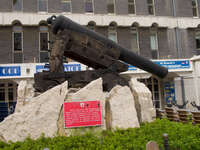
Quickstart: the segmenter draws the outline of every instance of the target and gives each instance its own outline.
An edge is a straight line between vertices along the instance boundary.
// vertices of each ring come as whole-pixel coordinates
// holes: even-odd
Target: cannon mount
[[[99,34],[84,27],[63,16],[57,17],[53,16],[46,21],[51,25],[55,38],[50,52],[49,65],[49,71],[45,71],[37,73],[34,76],[35,83],[34,86],[36,91],[43,92],[67,80],[69,84],[69,87],[82,87],[94,80],[102,76],[103,82],[103,87],[104,91],[109,91],[114,86],[118,84],[123,86],[128,84],[127,80],[119,76],[119,73],[124,72],[128,70],[128,64],[130,64],[149,72],[157,76],[162,78],[166,76],[168,72],[166,68],[160,66],[147,59],[136,54],[122,47],[116,43]],[[74,72],[64,72],[63,59],[65,57],[72,59],[88,66],[95,70],[78,71]]]

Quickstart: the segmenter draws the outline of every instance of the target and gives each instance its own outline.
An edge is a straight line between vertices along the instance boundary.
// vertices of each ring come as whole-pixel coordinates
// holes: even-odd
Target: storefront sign
[[[172,81],[170,82],[165,82],[164,85],[165,99],[166,103],[172,104],[171,103],[175,102],[176,98],[175,97],[175,86],[173,82]]]
[[[64,124],[65,128],[77,127],[92,126],[100,126],[101,124],[101,110],[100,101],[85,101],[83,102],[68,102],[64,103]]]
[[[21,70],[20,66],[0,66],[0,76],[4,77],[9,76],[20,76],[21,74]]]
[[[190,61],[188,60],[170,60],[160,61],[156,61],[154,60],[153,62],[161,66],[168,68],[170,70],[186,69],[190,69],[191,68]],[[130,65],[129,66],[128,71],[133,71],[140,70],[134,66]]]
[[[65,72],[70,71],[81,71],[81,64],[64,64],[64,71],[67,71]],[[45,65],[36,65],[36,72],[42,72],[44,70],[48,71],[49,69],[50,68],[46,68]]]
[[[168,60],[170,61],[166,60],[168,61],[154,61],[154,63],[155,63],[162,66],[167,68],[170,69],[189,69],[190,67],[190,61],[188,60],[172,60],[174,61]]]

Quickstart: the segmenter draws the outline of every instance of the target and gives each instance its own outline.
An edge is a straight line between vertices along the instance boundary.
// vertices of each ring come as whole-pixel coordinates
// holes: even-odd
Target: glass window
[[[150,44],[151,50],[158,50],[158,45],[157,38],[157,34],[155,33],[151,33],[150,38]]]
[[[139,42],[138,37],[138,32],[136,28],[132,28],[131,31],[131,50],[138,54],[139,54],[139,45],[138,40]]]
[[[93,11],[93,0],[85,0],[85,12],[90,13],[94,12]]]
[[[49,46],[49,42],[48,44],[49,38],[48,27],[44,26],[40,26],[40,34],[39,32],[40,40],[40,62],[48,62],[48,58],[49,54],[48,52]]]
[[[13,53],[14,51],[13,55],[14,63],[23,63],[23,52],[22,54],[23,50],[23,39],[22,26],[18,25],[14,26],[13,27],[13,35],[12,33],[13,37]]]
[[[152,51],[152,59],[158,59],[159,58],[158,54],[159,56],[158,51],[158,44],[157,37],[157,33],[151,33],[150,36],[150,47]]]
[[[14,63],[23,63],[23,53],[21,52],[16,52],[18,53],[14,53]]]
[[[4,89],[5,85],[4,83],[0,83],[0,88],[3,87]]]
[[[14,101],[14,89],[13,88],[9,88],[8,91],[8,100],[10,101]]]
[[[198,5],[197,0],[192,0],[192,5],[193,13],[193,17],[198,17]]]
[[[5,89],[0,89],[0,101],[5,101]]]
[[[13,33],[14,45],[14,51],[22,51],[22,33],[20,32],[15,32]]]
[[[48,51],[48,32],[40,32],[40,51]]]
[[[14,0],[12,1],[13,3],[13,11],[22,11],[22,0]]]
[[[154,15],[154,0],[147,0],[148,10],[148,11],[150,15]]]
[[[108,39],[109,39],[117,43],[117,33],[115,32],[109,32],[108,35]]]
[[[95,31],[95,23],[91,22],[89,22],[87,27],[91,30]]]
[[[115,11],[115,0],[107,0],[107,12],[110,13],[114,13]]]
[[[45,0],[38,0],[38,11],[41,12],[47,12],[47,2],[49,1]]]
[[[135,14],[135,0],[128,0],[128,13],[131,14]]]
[[[117,43],[117,31],[116,30],[117,28],[115,23],[111,23],[108,29],[108,39],[109,39]]]
[[[200,50],[200,33],[197,33],[195,38],[196,40],[196,49]]]
[[[62,12],[71,12],[71,0],[61,0],[61,6]]]
[[[40,61],[41,63],[48,62],[49,56],[48,52],[40,52]]]

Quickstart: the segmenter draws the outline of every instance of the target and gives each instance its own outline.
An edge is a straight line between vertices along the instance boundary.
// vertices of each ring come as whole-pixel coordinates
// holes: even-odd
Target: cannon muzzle
[[[73,21],[68,18],[61,15],[62,16],[55,17],[57,16],[52,16],[52,17],[47,19],[48,24],[51,24],[52,28],[52,32],[55,34],[57,34],[57,33],[60,29],[61,31],[65,29],[73,31],[79,33],[84,34],[100,42],[108,48],[113,48],[119,51],[120,51],[120,53],[119,60],[139,68],[143,70],[153,74],[161,78],[164,78],[168,73],[168,69],[159,65],[156,64],[150,60],[138,55],[135,53],[123,47],[111,40],[107,38],[100,34],[90,30],[83,26]]]

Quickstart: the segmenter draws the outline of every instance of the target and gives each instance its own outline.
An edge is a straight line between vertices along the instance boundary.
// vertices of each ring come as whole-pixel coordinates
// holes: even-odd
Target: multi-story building
[[[93,30],[102,34],[112,40],[140,55],[150,59],[157,60],[159,64],[168,63],[168,66],[179,65],[180,68],[173,68],[171,76],[164,81],[151,77],[146,73],[138,71],[135,72],[130,70],[127,74],[134,76],[139,76],[141,81],[145,82],[152,92],[153,97],[156,107],[163,106],[168,96],[173,99],[178,98],[183,99],[183,101],[187,100],[187,95],[186,88],[193,86],[190,79],[192,70],[189,59],[195,55],[200,55],[200,0],[10,0],[1,0],[0,3],[0,88],[0,101],[8,103],[16,100],[17,81],[27,78],[33,78],[33,74],[36,70],[32,70],[37,64],[47,62],[48,52],[49,46],[48,42],[53,36],[46,22],[47,18],[52,15],[64,15],[81,24]],[[186,63],[186,67],[182,64]],[[176,90],[176,97],[174,94]]]

